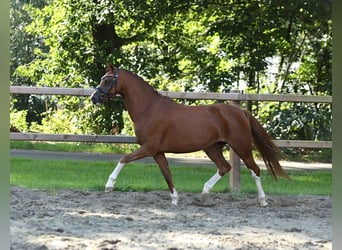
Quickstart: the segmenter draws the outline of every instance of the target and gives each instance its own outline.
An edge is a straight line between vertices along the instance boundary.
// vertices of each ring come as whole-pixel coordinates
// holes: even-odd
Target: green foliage
[[[135,136],[134,125],[127,111],[126,110],[123,114],[123,121],[124,125],[125,125],[123,130],[122,133],[123,135],[134,136]]]
[[[319,103],[321,104],[301,103],[264,103],[259,105],[260,110],[267,110],[267,112],[259,112],[259,119],[265,128],[273,138],[287,140],[303,140],[326,141],[332,140],[332,108],[331,104]],[[332,149],[326,149],[324,150],[318,149],[287,148],[282,150],[290,157],[297,158],[301,158],[304,160],[311,154],[310,158],[317,157],[331,162],[332,156]]]
[[[135,0],[97,1],[51,0],[29,1],[11,0],[11,79],[14,84],[61,87],[79,87],[84,88],[95,87],[104,72],[104,64],[109,61],[121,67],[129,69],[142,76],[158,89],[176,91],[213,91],[226,92],[247,85],[246,92],[257,93],[273,93],[323,95],[331,95],[331,69],[332,39],[331,2],[316,0],[293,0],[265,2],[252,0],[244,1],[229,0],[200,1],[196,0],[186,1],[141,1]],[[331,107],[324,104],[281,104],[277,105],[249,103],[245,106],[259,116],[269,132],[276,137],[290,139],[322,139],[331,137]],[[37,111],[28,113],[28,127],[33,121],[41,125],[43,117],[38,115],[44,106],[49,106],[43,111],[48,111],[51,107],[61,109],[75,120],[79,129],[88,133],[120,133],[124,125],[123,106],[117,101],[100,108],[90,107],[89,101],[72,98],[47,98],[40,101],[36,99]],[[28,96],[26,100],[17,103],[16,110],[27,110]],[[131,133],[132,128],[125,128],[125,133]],[[44,123],[50,118],[45,117]]]
[[[123,119],[122,115],[123,105],[121,98],[115,99],[115,98],[106,102],[100,106],[95,106],[91,104],[89,98],[85,99],[79,99],[83,104],[81,108],[76,109],[77,111],[73,113],[77,118],[78,126],[83,133],[88,134],[120,134],[123,126]]]
[[[13,95],[12,97],[11,95],[11,114],[13,113],[12,112],[16,112],[17,110],[22,111],[26,111],[26,117],[25,115],[26,122],[28,126],[29,127],[32,122],[36,122],[41,123],[41,121],[43,117],[47,107],[48,100],[50,99],[49,97],[45,97],[33,95]],[[50,103],[51,106],[54,103]]]
[[[268,103],[264,106],[260,105],[263,109],[267,109],[269,112],[259,113],[259,118],[262,122],[264,126],[271,136],[277,139],[299,140],[305,138],[313,140],[331,140],[332,128],[332,117],[331,104],[321,104],[299,103]]]
[[[47,112],[45,116],[42,120],[42,125],[39,124],[34,122],[31,124],[30,129],[32,131],[38,131],[44,133],[53,133],[60,134],[64,133],[71,134],[80,134],[81,132],[79,128],[77,126],[77,122],[76,118],[69,113],[61,109],[60,109],[52,111],[48,112]]]
[[[26,121],[27,110],[23,110],[17,111],[18,110],[14,110],[10,112],[10,118],[11,124],[10,124],[13,128],[17,129],[22,132],[26,132],[28,129],[28,127]]]

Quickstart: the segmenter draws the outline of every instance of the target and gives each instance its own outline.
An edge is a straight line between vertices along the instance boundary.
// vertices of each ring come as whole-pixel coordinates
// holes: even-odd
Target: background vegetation
[[[121,0],[11,0],[11,84],[16,85],[87,88],[96,86],[104,71],[105,62],[110,62],[139,74],[159,90],[180,91],[204,91],[227,92],[233,89],[242,89],[246,92],[255,93],[331,95],[332,88],[331,69],[332,39],[331,0],[273,0],[269,1],[255,0],[172,0],[159,1]],[[132,128],[119,98],[101,107],[93,107],[87,98],[25,95],[13,95],[11,103],[11,126],[22,131],[36,131],[56,133],[77,133],[100,134],[116,133],[133,134]],[[265,103],[249,102],[242,105],[254,113],[274,138],[283,139],[331,140],[331,104],[285,103]]]

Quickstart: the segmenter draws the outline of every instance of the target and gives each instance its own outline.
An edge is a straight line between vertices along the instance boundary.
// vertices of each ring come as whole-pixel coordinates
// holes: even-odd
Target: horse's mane
[[[143,79],[143,78],[136,74],[131,71],[127,70],[125,70],[131,77],[136,78],[139,82],[148,88],[152,91],[159,96],[167,99],[173,102],[174,102],[170,97],[163,95],[159,92],[151,85]]]

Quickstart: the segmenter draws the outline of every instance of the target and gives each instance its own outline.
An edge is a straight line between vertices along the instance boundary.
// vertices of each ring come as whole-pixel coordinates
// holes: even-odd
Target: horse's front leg
[[[116,167],[110,175],[107,181],[105,188],[105,192],[109,192],[113,191],[116,180],[119,174],[123,167],[124,167],[125,163],[122,163],[119,161]]]
[[[155,160],[159,166],[166,181],[170,191],[171,202],[173,205],[177,205],[178,201],[178,194],[175,188],[172,180],[172,176],[169,168],[167,160],[164,154],[165,153],[159,153],[154,156],[154,158]]]
[[[109,176],[105,187],[105,192],[108,192],[113,191],[116,180],[123,167],[124,167],[126,163],[142,158],[149,156],[148,152],[145,147],[140,147],[139,149],[130,154],[123,156],[118,163],[116,167],[113,171]]]

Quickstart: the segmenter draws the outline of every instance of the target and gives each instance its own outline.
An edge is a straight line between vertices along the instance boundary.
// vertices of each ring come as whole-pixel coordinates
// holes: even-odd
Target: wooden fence
[[[327,103],[332,103],[332,96],[316,96],[294,95],[282,95],[260,94],[228,93],[206,93],[184,92],[176,92],[158,91],[163,95],[167,96],[174,99],[203,100],[228,100],[237,103],[241,101],[262,101],[285,102]],[[53,141],[76,142],[114,143],[136,143],[136,138],[132,136],[95,135],[54,134],[34,133],[18,133],[10,132],[10,140],[35,141]],[[94,89],[68,88],[34,87],[10,86],[10,94],[24,94],[47,95],[59,95],[82,96],[90,96]],[[332,141],[314,141],[292,140],[275,140],[276,145],[280,147],[320,148],[332,148]],[[233,167],[230,176],[230,189],[240,190],[240,160],[234,152],[230,149],[230,160]]]

